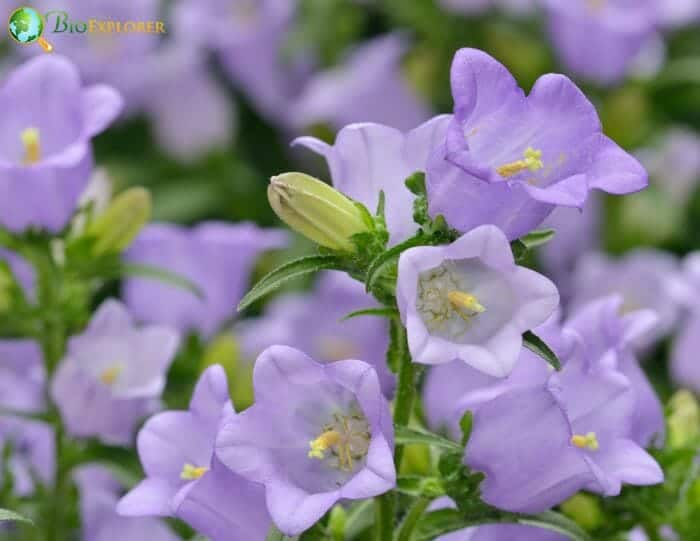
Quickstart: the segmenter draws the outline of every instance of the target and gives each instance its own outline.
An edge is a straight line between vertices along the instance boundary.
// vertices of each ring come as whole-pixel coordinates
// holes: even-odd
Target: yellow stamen
[[[599,443],[595,432],[589,432],[585,435],[577,434],[573,435],[571,439],[571,443],[575,446],[581,449],[587,449],[593,451],[597,451],[599,448]]]
[[[534,172],[542,169],[544,165],[541,159],[542,155],[542,151],[528,147],[524,152],[524,159],[505,164],[497,168],[497,172],[503,177],[510,177],[525,170],[529,170]]]
[[[323,459],[325,456],[324,452],[339,443],[341,439],[341,434],[334,430],[330,430],[323,433],[317,438],[309,442],[310,450],[307,457],[312,458]]]
[[[30,127],[23,130],[20,135],[21,140],[25,151],[23,159],[23,164],[28,165],[34,164],[40,161],[41,157],[40,132],[37,128]]]
[[[182,480],[192,481],[201,478],[210,468],[204,467],[197,467],[191,464],[187,463],[183,467],[183,469],[180,476]]]
[[[475,296],[458,290],[453,290],[448,292],[448,300],[453,307],[457,310],[465,309],[475,313],[471,315],[485,312],[486,308],[481,304]]]
[[[119,364],[114,364],[104,370],[100,376],[100,381],[106,385],[111,386],[116,382],[123,370],[123,366]]]

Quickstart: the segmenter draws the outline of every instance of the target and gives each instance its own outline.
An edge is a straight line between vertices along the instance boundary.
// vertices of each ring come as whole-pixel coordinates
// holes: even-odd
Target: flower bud
[[[668,446],[672,449],[677,449],[695,444],[700,436],[700,407],[692,392],[685,390],[679,390],[670,398],[669,405],[670,412],[668,418]]]
[[[110,253],[119,253],[128,247],[150,218],[151,210],[151,195],[145,188],[137,187],[127,190],[115,197],[102,215],[89,226],[87,234],[96,238],[94,249],[95,255]]]
[[[562,512],[577,523],[584,529],[589,531],[594,530],[604,522],[604,517],[599,503],[595,496],[583,493],[578,493],[566,501],[561,504]]]
[[[271,206],[277,215],[291,228],[320,245],[331,249],[348,252],[354,251],[355,247],[350,239],[353,235],[370,231],[365,213],[350,199],[330,186],[308,175],[300,173],[286,173],[272,178],[268,190],[268,198]]]

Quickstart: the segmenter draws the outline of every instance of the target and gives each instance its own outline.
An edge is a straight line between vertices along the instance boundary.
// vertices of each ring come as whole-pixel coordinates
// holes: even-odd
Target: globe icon
[[[44,29],[44,23],[42,17],[35,9],[28,7],[22,7],[17,9],[11,14],[8,25],[10,36],[20,43],[25,44],[33,43],[39,39]]]

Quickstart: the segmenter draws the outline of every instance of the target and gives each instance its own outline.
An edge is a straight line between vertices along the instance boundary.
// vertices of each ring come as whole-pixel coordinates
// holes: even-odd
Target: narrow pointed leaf
[[[394,308],[384,307],[378,307],[376,308],[371,308],[354,311],[348,314],[341,319],[341,321],[346,321],[346,320],[361,316],[372,316],[392,318],[398,316],[398,310]]]
[[[461,445],[439,435],[423,430],[406,427],[395,427],[395,440],[397,444],[421,444],[461,452],[463,451]]]
[[[21,522],[34,525],[32,521],[28,518],[8,509],[0,508],[0,522],[6,521]]]
[[[557,356],[542,339],[532,332],[527,330],[523,335],[523,345],[531,351],[541,357],[557,371],[561,371],[561,362]]]

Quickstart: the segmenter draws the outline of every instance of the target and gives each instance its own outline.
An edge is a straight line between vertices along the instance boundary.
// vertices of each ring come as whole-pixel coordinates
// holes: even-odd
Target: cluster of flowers
[[[591,189],[625,195],[647,187],[647,173],[640,163],[603,134],[595,108],[567,77],[552,74],[541,77],[527,96],[504,66],[480,50],[462,49],[456,55],[450,72],[455,114],[438,116],[408,132],[377,124],[353,124],[342,129],[333,145],[306,136],[295,141],[326,157],[336,190],[372,209],[384,192],[389,245],[393,247],[415,235],[413,197],[403,182],[413,171],[426,171],[428,214],[443,217],[461,236],[449,245],[412,247],[401,254],[395,296],[413,362],[431,366],[423,393],[429,423],[459,439],[459,420],[466,410],[474,413],[474,427],[463,457],[466,465],[487,475],[481,487],[483,501],[506,511],[532,513],[547,510],[582,489],[608,496],[619,494],[623,483],[641,485],[661,483],[664,473],[644,448],[663,435],[662,409],[634,354],[671,329],[682,300],[697,298],[700,281],[697,256],[690,256],[683,274],[672,261],[659,271],[661,285],[676,277],[667,298],[644,279],[650,300],[600,296],[608,291],[584,291],[560,320],[558,288],[543,275],[516,264],[510,243],[541,225],[557,207],[583,208]],[[123,538],[131,531],[155,540],[176,538],[156,517],[176,516],[214,541],[264,539],[272,523],[288,536],[307,530],[338,501],[371,498],[395,488],[394,434],[389,405],[395,383],[382,355],[387,343],[386,327],[358,320],[339,327],[338,315],[367,304],[366,294],[347,278],[327,277],[314,294],[321,309],[315,313],[293,296],[278,298],[261,321],[248,320],[235,327],[247,351],[254,357],[255,404],[240,413],[233,412],[224,369],[214,365],[201,375],[188,410],[157,413],[139,430],[137,447],[146,478],[120,500],[121,486],[106,470],[87,464],[73,472],[83,501],[83,529],[88,539]],[[182,334],[193,330],[209,338],[232,316],[258,253],[285,245],[285,233],[248,224],[233,225],[211,222],[189,229],[167,224],[145,226],[124,256],[130,262],[161,267],[187,278],[201,290],[203,298],[152,280],[131,277],[124,282],[123,301],[107,300],[99,307],[84,332],[73,337],[48,384],[41,352],[33,341],[0,341],[0,408],[18,413],[44,412],[47,385],[68,434],[76,438],[95,437],[110,445],[129,445],[140,420],[161,408],[160,398]],[[56,233],[68,227],[92,173],[91,138],[114,120],[123,102],[110,86],[83,87],[74,65],[58,56],[33,59],[12,73],[0,94],[6,115],[0,222],[5,230],[20,234],[33,227]],[[12,442],[9,466],[18,495],[32,494],[36,479],[50,486],[56,469],[53,428],[44,421],[0,415],[0,442]],[[678,346],[675,376],[700,386],[697,370],[689,363],[700,317],[693,317]],[[563,370],[554,371],[523,346],[522,333],[534,329],[562,360]],[[16,254],[2,253],[31,299],[35,287],[33,272]],[[183,19],[215,27],[206,34],[231,47],[229,29],[206,12],[207,24],[196,18],[200,3]],[[471,539],[512,539],[514,526],[488,526],[469,533]],[[270,198],[279,202],[294,186],[294,176],[273,179]],[[611,272],[628,288],[635,284],[622,270]],[[554,534],[527,530],[528,539],[551,539]],[[603,287],[586,273],[581,282]],[[656,272],[645,262],[632,268]],[[636,307],[657,306],[659,314]],[[334,86],[345,80],[334,73]]]

